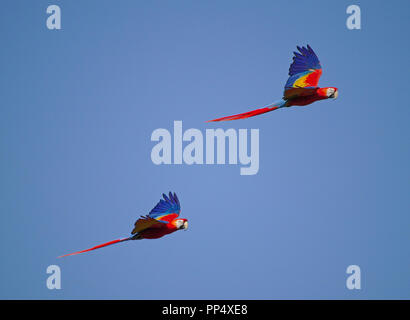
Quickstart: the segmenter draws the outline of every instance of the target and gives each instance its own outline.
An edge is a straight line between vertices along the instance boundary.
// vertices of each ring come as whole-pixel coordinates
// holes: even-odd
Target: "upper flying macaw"
[[[169,192],[169,196],[163,195],[164,200],[161,199],[157,204],[150,212],[147,216],[141,216],[141,218],[136,221],[130,237],[111,241],[109,242],[98,245],[89,249],[84,250],[64,255],[59,257],[74,255],[90,251],[117,243],[130,240],[151,239],[155,239],[174,232],[178,230],[187,229],[188,227],[188,219],[178,219],[181,209],[179,200],[176,194]]]
[[[312,103],[316,101],[331,98],[337,98],[338,94],[338,89],[334,87],[330,87],[320,88],[317,86],[322,72],[322,68],[316,54],[308,44],[307,48],[303,47],[297,47],[300,53],[294,52],[293,62],[290,66],[289,71],[289,78],[286,83],[283,98],[262,108],[240,114],[224,117],[208,121],[206,122],[234,120],[247,118],[272,111],[283,107],[300,106],[304,106]]]

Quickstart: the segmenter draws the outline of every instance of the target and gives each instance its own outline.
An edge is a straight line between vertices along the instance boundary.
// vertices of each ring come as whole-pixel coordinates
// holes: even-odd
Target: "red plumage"
[[[118,243],[131,240],[152,239],[156,239],[172,233],[176,231],[188,228],[188,220],[184,219],[178,218],[180,211],[180,205],[178,197],[170,192],[168,198],[164,193],[163,196],[164,200],[160,200],[147,216],[141,216],[141,218],[136,221],[130,237],[111,241],[95,246],[91,248],[60,256],[59,258],[87,252]]]
[[[307,48],[303,47],[297,47],[300,52],[294,52],[293,61],[289,69],[289,78],[286,83],[283,98],[278,102],[262,108],[242,113],[236,115],[223,117],[208,121],[207,122],[225,121],[242,119],[251,117],[285,107],[298,106],[304,106],[320,100],[331,98],[336,98],[338,94],[338,89],[334,87],[318,88],[317,86],[322,72],[322,68],[316,55],[308,44]]]

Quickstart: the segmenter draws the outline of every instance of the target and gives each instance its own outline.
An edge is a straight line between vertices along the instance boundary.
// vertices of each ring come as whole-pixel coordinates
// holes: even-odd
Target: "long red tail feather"
[[[124,239],[120,239],[107,242],[96,246],[88,249],[72,253],[60,256],[58,258],[74,255],[78,254],[83,253],[94,250],[111,245],[117,243],[129,240],[131,240],[131,238],[122,238]]]
[[[258,109],[239,114],[224,117],[207,121],[205,122],[210,122],[227,121],[234,120],[243,119],[255,116],[261,114],[269,112],[275,110],[284,106],[285,105],[271,105]]]

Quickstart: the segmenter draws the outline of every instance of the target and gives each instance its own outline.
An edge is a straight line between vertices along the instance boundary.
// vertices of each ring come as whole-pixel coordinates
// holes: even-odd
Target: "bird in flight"
[[[317,101],[331,98],[336,99],[338,95],[338,89],[334,87],[330,87],[320,88],[317,86],[322,73],[322,69],[318,57],[308,44],[307,47],[297,47],[299,52],[294,52],[293,61],[289,69],[289,76],[290,76],[285,85],[284,95],[282,99],[259,109],[254,110],[239,114],[220,118],[208,121],[207,122],[225,121],[242,119],[251,117],[285,107],[298,106],[304,106]]]
[[[130,237],[111,241],[96,246],[88,249],[60,256],[59,258],[67,256],[79,254],[97,249],[117,243],[131,240],[152,239],[156,239],[179,230],[188,229],[188,220],[178,218],[181,210],[179,199],[175,193],[173,195],[170,191],[167,197],[164,193],[162,198],[147,216],[142,216],[136,221]]]

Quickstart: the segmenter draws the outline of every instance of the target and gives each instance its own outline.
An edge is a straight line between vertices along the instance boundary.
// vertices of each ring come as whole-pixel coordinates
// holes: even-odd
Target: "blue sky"
[[[408,79],[410,45],[405,35],[409,27],[409,3],[402,1],[309,1],[56,1],[5,1],[1,13],[0,141],[1,153],[0,207],[1,211],[1,299],[322,299],[410,298],[409,211],[410,173]],[[241,176],[237,165],[154,165],[151,160],[151,133],[159,127],[172,131],[174,119],[183,121],[183,129],[260,129],[260,171],[254,176]],[[339,98],[334,101],[321,101],[307,107],[281,110],[247,120],[212,124],[203,121],[248,110],[280,99],[295,46],[310,44],[318,55],[324,71],[319,85],[339,87]],[[176,191],[182,204],[181,216],[189,219],[190,228],[158,240],[123,243],[86,254],[62,259],[56,256],[129,235],[135,220],[154,206],[163,192]],[[62,30],[46,29],[46,7],[51,4],[61,5]],[[351,4],[361,5],[362,30],[346,29],[346,7]],[[361,266],[362,290],[346,289],[346,267],[352,264]],[[46,268],[54,263],[61,267],[62,290],[48,290]]]

